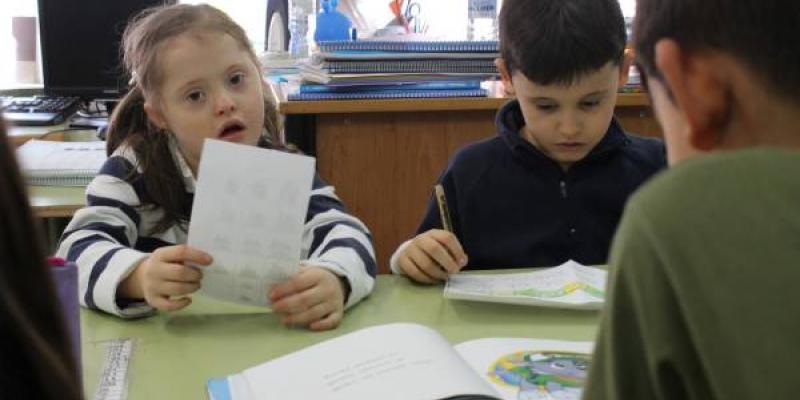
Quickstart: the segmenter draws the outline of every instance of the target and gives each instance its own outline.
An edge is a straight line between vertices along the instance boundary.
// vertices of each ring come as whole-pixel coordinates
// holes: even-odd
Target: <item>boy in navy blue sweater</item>
[[[610,244],[628,196],[647,179],[666,165],[664,145],[660,140],[627,135],[613,117],[618,87],[625,83],[631,60],[625,54],[626,35],[623,17],[617,0],[505,0],[499,17],[501,57],[496,63],[506,89],[517,98],[500,108],[496,120],[498,136],[466,146],[456,154],[438,181],[444,188],[452,221],[452,233],[444,230],[435,200],[431,200],[416,237],[401,245],[391,259],[391,269],[421,283],[435,283],[462,269],[554,266],[572,259],[584,264],[605,264]]]

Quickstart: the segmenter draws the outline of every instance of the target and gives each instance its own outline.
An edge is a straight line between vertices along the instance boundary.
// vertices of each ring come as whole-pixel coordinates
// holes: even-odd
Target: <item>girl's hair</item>
[[[29,206],[26,191],[21,179],[13,150],[7,139],[2,120],[0,123],[0,212],[4,216],[0,221],[0,313],[0,387],[0,398],[80,399],[82,390],[77,368],[64,322],[47,268],[44,245]]]
[[[121,144],[133,150],[142,173],[142,180],[147,198],[140,199],[143,205],[162,208],[163,215],[154,228],[154,232],[162,232],[177,223],[186,226],[190,210],[186,210],[183,179],[170,151],[168,134],[151,123],[145,114],[144,103],[146,99],[157,99],[157,89],[163,81],[157,65],[157,54],[161,45],[168,40],[190,31],[213,32],[228,34],[245,50],[256,65],[260,64],[243,29],[225,13],[209,5],[192,5],[182,4],[155,7],[143,11],[131,20],[124,32],[122,42],[122,61],[127,73],[131,76],[131,88],[116,107],[111,117],[107,140],[107,152],[110,156]],[[261,137],[258,146],[270,148],[284,148],[276,106],[265,91],[264,100],[265,115],[264,126],[266,134]]]

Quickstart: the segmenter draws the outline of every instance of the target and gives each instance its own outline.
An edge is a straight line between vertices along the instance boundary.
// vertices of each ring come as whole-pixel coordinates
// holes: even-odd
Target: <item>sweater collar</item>
[[[520,135],[520,130],[525,124],[519,103],[517,99],[512,99],[501,107],[496,118],[496,127],[499,134],[514,156],[528,163],[532,163],[537,166],[548,165],[560,167],[557,162],[548,157],[531,143]],[[614,151],[629,143],[629,139],[614,116],[602,140],[590,151],[584,159],[580,160],[576,164],[597,158]]]
[[[169,136],[169,148],[176,166],[177,166],[184,183],[185,188],[188,193],[194,193],[195,190],[196,180],[185,158],[180,150],[176,138],[171,133]]]

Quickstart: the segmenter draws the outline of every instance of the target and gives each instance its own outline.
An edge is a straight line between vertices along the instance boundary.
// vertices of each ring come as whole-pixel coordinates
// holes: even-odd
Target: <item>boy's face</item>
[[[158,51],[159,69],[162,83],[158,89],[159,101],[157,105],[146,103],[145,108],[151,121],[161,128],[173,132],[180,148],[190,167],[196,173],[205,138],[211,138],[251,145],[255,145],[263,130],[264,114],[263,83],[257,66],[232,37],[226,34],[189,32],[166,41]]]
[[[533,82],[516,69],[510,76],[503,60],[498,60],[497,65],[508,91],[519,100],[525,124],[519,133],[546,155],[557,162],[566,170],[574,163],[584,158],[603,138],[611,121],[616,101],[617,89],[627,78],[627,67],[621,67],[610,62],[601,68],[584,76],[569,86],[557,84],[541,85]]]

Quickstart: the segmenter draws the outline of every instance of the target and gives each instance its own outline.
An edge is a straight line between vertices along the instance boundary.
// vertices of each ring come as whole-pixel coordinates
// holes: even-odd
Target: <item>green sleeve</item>
[[[609,284],[606,303],[602,316],[590,373],[583,399],[711,399],[703,385],[695,385],[700,375],[676,292],[665,268],[667,262],[664,251],[662,232],[650,228],[656,224],[651,223],[641,208],[630,202],[614,240],[611,251]]]

